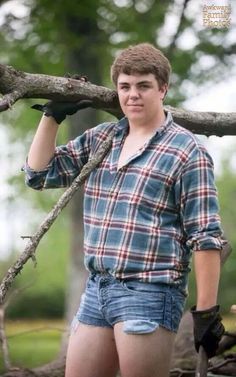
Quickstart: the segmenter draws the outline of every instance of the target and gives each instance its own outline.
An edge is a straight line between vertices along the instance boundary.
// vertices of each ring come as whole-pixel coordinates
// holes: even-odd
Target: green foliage
[[[235,221],[236,217],[236,172],[231,163],[234,159],[235,155],[235,147],[231,147],[226,154],[222,162],[221,171],[220,175],[216,178],[216,183],[219,195],[220,211],[223,229],[226,237],[229,241],[232,248],[232,252],[222,269],[218,301],[220,303],[222,312],[229,313],[231,305],[236,303],[235,289],[236,285],[236,260],[235,256],[236,244]],[[195,291],[194,270],[190,273],[189,296],[187,306],[188,308],[195,303],[196,292]]]
[[[24,9],[25,16],[18,17],[10,14],[1,27],[3,33],[2,42],[4,47],[0,55],[11,64],[26,71],[58,75],[62,75],[67,71],[70,55],[76,53],[77,61],[76,69],[79,65],[85,74],[91,72],[91,67],[102,73],[100,84],[109,77],[109,67],[116,51],[131,44],[147,41],[157,45],[167,54],[171,61],[175,75],[172,88],[172,93],[167,100],[170,104],[177,103],[176,99],[183,100],[187,93],[182,90],[182,80],[188,80],[198,84],[203,83],[206,78],[216,79],[229,69],[231,63],[227,60],[233,53],[234,46],[229,40],[227,44],[223,43],[230,31],[226,29],[215,29],[199,28],[196,23],[194,10],[187,7],[180,25],[177,41],[174,38],[183,7],[172,0],[162,2],[149,0],[141,1],[89,0],[85,2],[76,2],[68,0],[66,4],[60,0],[56,4],[47,0],[29,1],[24,0],[21,5]],[[211,75],[200,63],[200,58],[207,55],[212,56],[217,64],[218,69],[211,69]],[[194,46],[188,48],[180,43],[185,34],[191,34],[195,40]],[[171,18],[176,25],[176,29],[171,32],[166,28],[166,21]],[[91,66],[83,65],[84,55],[91,56]],[[201,8],[199,4],[199,12]]]
[[[17,295],[13,297],[7,310],[7,318],[62,318],[65,310],[65,298],[67,283],[67,266],[69,243],[69,233],[68,224],[65,218],[61,217],[42,241],[38,248],[36,258],[38,259],[36,268],[31,260],[25,265],[23,271],[16,279],[13,287],[12,292],[19,289]],[[6,270],[6,264],[1,270],[1,276]]]
[[[17,11],[9,14],[1,25],[0,43],[2,47],[0,53],[1,62],[12,65],[17,68],[29,72],[64,76],[65,72],[87,74],[90,81],[100,84],[110,85],[109,74],[109,67],[117,51],[131,44],[146,41],[159,46],[169,58],[173,67],[172,84],[169,91],[166,103],[177,106],[190,94],[186,89],[186,83],[201,84],[208,80],[219,80],[227,69],[228,76],[235,45],[226,37],[230,31],[226,29],[219,30],[199,29],[195,22],[195,14],[186,9],[176,41],[174,37],[178,27],[170,33],[166,25],[167,19],[171,17],[175,21],[181,14],[181,7],[173,0],[160,1],[146,0],[91,0],[74,2],[74,0],[51,2],[47,0],[23,0],[18,5],[23,12],[17,16]],[[59,315],[63,314],[66,279],[66,269],[69,244],[68,213],[67,210],[41,243],[37,252],[38,268],[34,269],[29,262],[14,286],[22,287],[30,283],[31,287],[20,293],[15,303],[10,306],[8,312],[10,316]],[[11,199],[12,208],[17,207],[19,202],[28,202],[33,214],[31,218],[23,218],[32,230],[57,199],[61,191],[34,192],[25,187],[20,169],[23,162],[40,116],[36,111],[29,109],[37,100],[30,99],[17,103],[11,111],[6,112],[1,119],[11,132],[10,139],[13,156],[17,162],[18,169],[15,175],[10,168],[9,186],[14,187]],[[234,213],[227,215],[234,210],[229,204],[222,216],[228,233],[232,231]],[[187,47],[180,43],[183,35],[193,34],[196,42],[192,47]],[[68,138],[68,123],[61,126],[58,143],[65,143]],[[201,65],[201,59],[209,55],[218,69]],[[221,204],[228,200],[230,193],[221,191]],[[110,119],[109,115],[99,113],[100,119]],[[21,154],[17,153],[16,146],[22,144]],[[81,133],[81,128],[77,128],[75,134]],[[37,309],[35,315],[32,308]]]
[[[230,149],[222,162],[222,171],[221,175],[217,178],[217,185],[219,194],[220,208],[220,212],[222,220],[223,228],[225,232],[226,237],[229,241],[232,248],[232,252],[224,266],[222,270],[222,276],[221,280],[220,289],[219,301],[229,310],[230,306],[236,303],[235,291],[236,283],[236,260],[235,256],[236,244],[235,221],[236,217],[236,173],[235,169],[231,166],[231,162],[235,156],[234,147],[231,151]]]
[[[21,321],[14,322],[8,321],[6,325],[6,330],[9,346],[10,359],[13,365],[18,367],[33,368],[53,360],[59,352],[61,339],[63,332],[65,328],[65,324],[61,321],[60,322],[54,321],[28,321],[27,322]],[[0,352],[0,373],[4,372],[2,355]]]
[[[22,318],[63,318],[64,314],[65,304],[65,296],[64,287],[59,288],[55,285],[56,286],[51,286],[49,290],[45,290],[41,291],[36,287],[32,286],[31,291],[26,291],[18,296],[6,312],[7,318],[13,319]]]

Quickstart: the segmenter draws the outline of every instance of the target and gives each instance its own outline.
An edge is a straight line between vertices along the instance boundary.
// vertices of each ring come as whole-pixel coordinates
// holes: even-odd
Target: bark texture
[[[3,96],[0,102],[0,111],[4,111],[8,109],[18,100],[22,98],[36,98],[51,99],[59,101],[77,101],[83,99],[90,99],[93,103],[92,107],[98,109],[103,110],[110,113],[118,118],[122,117],[122,112],[120,108],[116,91],[100,86],[95,85],[91,83],[63,77],[58,77],[40,74],[32,74],[19,71],[10,66],[0,64],[0,92]],[[171,112],[176,122],[195,133],[207,135],[207,136],[214,135],[220,136],[229,135],[236,135],[236,113],[227,113],[205,112],[187,111],[167,106],[165,108]]]

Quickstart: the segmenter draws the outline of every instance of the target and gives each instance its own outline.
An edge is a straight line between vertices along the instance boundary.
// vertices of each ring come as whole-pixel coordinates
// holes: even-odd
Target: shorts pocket
[[[159,296],[160,300],[164,300],[165,296],[165,293],[158,285],[136,281],[124,281],[123,280],[122,285],[125,291],[131,294],[150,297],[151,296],[157,298]]]

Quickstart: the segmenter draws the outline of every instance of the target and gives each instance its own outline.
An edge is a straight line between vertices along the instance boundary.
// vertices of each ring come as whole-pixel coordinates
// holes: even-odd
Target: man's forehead
[[[120,73],[120,74],[118,77],[117,83],[119,84],[124,83],[132,83],[147,82],[151,82],[155,80],[155,76],[151,73],[147,74],[131,74],[129,75],[124,73]]]

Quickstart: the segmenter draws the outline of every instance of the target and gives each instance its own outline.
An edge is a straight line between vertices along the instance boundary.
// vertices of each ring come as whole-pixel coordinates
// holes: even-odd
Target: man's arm
[[[28,164],[30,168],[36,171],[39,171],[47,167],[48,164],[52,157],[53,157],[56,146],[56,137],[58,129],[58,125],[65,119],[67,115],[73,115],[78,111],[85,108],[92,106],[92,101],[88,100],[82,100],[77,102],[63,102],[49,101],[43,105],[37,104],[33,105],[32,108],[43,112],[44,114],[40,121],[39,126],[31,146],[28,157]],[[84,76],[80,76],[76,75],[77,77],[73,76],[73,78],[79,79],[83,81],[87,81]]]
[[[194,251],[194,261],[196,282],[197,294],[197,301],[196,310],[205,310],[216,305],[220,275],[220,250],[203,250],[201,251]]]
[[[212,159],[203,147],[194,148],[184,169],[182,175],[181,190],[183,223],[187,238],[187,246],[193,251],[195,266],[195,270],[197,290],[197,304],[191,308],[194,325],[194,337],[195,347],[198,352],[200,346],[203,346],[209,358],[215,355],[217,350],[220,339],[224,332],[224,328],[219,311],[219,305],[216,305],[220,274],[220,253],[223,246],[222,233],[219,214],[219,208],[216,187],[215,188],[213,163]]]
[[[37,130],[30,148],[28,156],[28,164],[30,168],[36,171],[43,170],[48,164],[52,158],[54,154],[56,145],[56,138],[59,126],[53,117],[49,117],[43,115],[41,119]]]
[[[194,253],[195,270],[197,290],[197,305],[191,308],[192,316],[193,314],[194,330],[194,337],[195,347],[198,353],[200,345],[202,346],[207,354],[208,358],[210,358],[216,354],[219,342],[224,332],[224,327],[221,321],[222,319],[219,313],[219,305],[217,305],[217,297],[220,275],[220,254],[219,250],[199,250]]]

